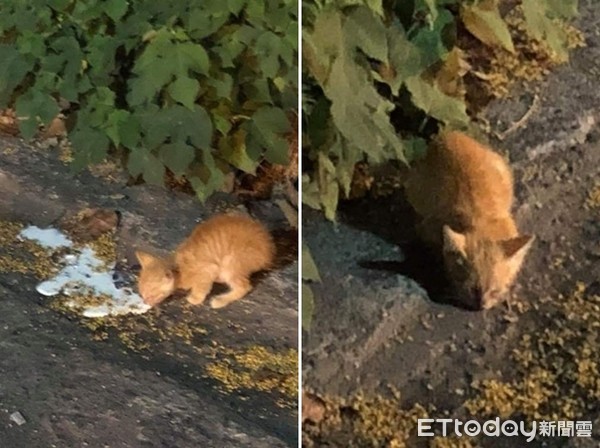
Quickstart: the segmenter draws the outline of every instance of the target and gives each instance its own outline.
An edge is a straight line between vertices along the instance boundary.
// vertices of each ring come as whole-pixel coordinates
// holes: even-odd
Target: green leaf
[[[321,210],[321,204],[320,200],[319,189],[317,181],[311,180],[307,173],[302,176],[302,203],[316,210]]]
[[[282,134],[289,132],[291,130],[291,126],[285,113],[281,108],[266,106],[256,111],[252,117],[253,122],[257,128],[264,132]]]
[[[206,50],[199,44],[188,42],[176,44],[172,57],[172,58],[176,72],[179,76],[187,75],[188,69],[200,74],[208,74],[210,63]]]
[[[357,64],[356,50],[348,47],[348,36],[357,31],[351,26],[345,27],[342,14],[335,11],[319,14],[312,33],[305,33],[304,37],[305,66],[319,83],[326,96],[330,100],[333,123],[342,136],[367,152],[371,161],[377,163],[391,159],[403,159],[402,146],[390,121],[389,114],[395,107],[393,103],[380,95],[374,84],[370,66],[365,60]],[[333,204],[333,187],[328,189],[329,203]]]
[[[221,10],[215,13],[207,13],[206,8],[199,8],[192,11],[189,15],[187,30],[188,28],[192,37],[199,40],[207,37],[217,32],[227,21],[229,17],[228,11],[221,7]]]
[[[142,42],[148,42],[142,53],[137,59],[134,69],[134,73],[140,73],[159,60],[167,58],[172,51],[174,46],[171,34],[165,26],[156,30],[157,29],[151,28],[142,38]]]
[[[446,95],[437,88],[418,76],[414,76],[406,80],[406,86],[411,95],[414,105],[421,109],[429,115],[447,124],[456,125],[463,125],[469,122],[469,118],[466,112],[466,106],[464,102],[460,100]]]
[[[188,109],[193,110],[199,92],[200,86],[197,80],[186,77],[179,77],[168,88],[169,93],[173,99],[187,107]]]
[[[199,177],[193,176],[189,178],[190,182],[195,191],[197,196],[202,203],[207,199],[207,197],[223,185],[224,177],[223,172],[216,166],[214,158],[210,150],[204,150],[201,154],[203,164],[198,167]]]
[[[107,0],[104,4],[104,9],[106,13],[110,18],[116,22],[122,18],[126,13],[128,9],[128,0]]]
[[[48,63],[47,71],[54,71],[57,73],[62,73],[65,78],[70,77],[75,77],[79,75],[82,69],[82,63],[84,56],[78,41],[73,35],[62,36],[54,40],[50,46],[51,49],[54,50],[55,54],[49,52],[46,57],[42,62],[43,65]]]
[[[26,139],[30,139],[34,137],[38,131],[38,122],[33,118],[29,118],[31,119],[26,119],[20,120],[18,124],[19,126],[19,131],[22,136]]]
[[[146,157],[147,150],[141,148],[137,148],[130,151],[128,157],[127,168],[130,174],[135,177],[140,175],[143,171]]]
[[[461,7],[461,18],[467,30],[485,44],[491,46],[501,46],[513,54],[515,51],[512,39],[507,25],[500,14],[496,4],[490,9],[483,9],[480,5],[474,4]]]
[[[18,51],[22,54],[29,54],[37,58],[43,57],[47,51],[43,36],[37,33],[25,31],[17,39],[17,45]]]
[[[202,74],[208,74],[210,63],[206,50],[199,44],[188,42],[173,42],[170,35],[164,28],[155,33],[143,53],[137,60],[133,70],[138,76],[130,82],[130,91],[127,98],[130,105],[135,106],[153,101],[161,91],[163,87],[170,83],[173,77],[178,84],[171,87],[170,93],[178,96],[176,100],[190,106],[192,86],[190,72]]]
[[[420,52],[420,61],[422,65],[422,69],[428,68],[432,65],[443,59],[448,51],[447,45],[444,39],[446,35],[445,31],[447,27],[455,22],[454,16],[447,9],[440,9],[431,27],[424,27],[420,29],[415,36],[411,38],[411,42]]]
[[[249,1],[248,5],[246,9],[247,20],[252,24],[257,27],[262,24],[264,19],[265,13],[265,8],[266,2],[256,1]]]
[[[401,29],[393,28],[388,29],[388,35],[390,58],[390,65],[393,70],[392,75],[395,76],[382,80],[389,84],[393,93],[397,94],[403,82],[409,77],[420,74],[428,64],[428,61],[422,62],[421,51],[416,45],[409,40]]]
[[[87,166],[99,163],[105,160],[108,152],[110,142],[104,132],[88,127],[78,127],[69,136],[71,142],[74,150],[74,159],[72,165],[73,170],[79,171]]]
[[[114,91],[107,87],[98,87],[95,91],[93,95],[93,101],[94,105],[107,106],[110,108],[114,107],[116,95]]]
[[[34,32],[37,25],[38,18],[35,11],[31,8],[22,7],[20,8],[14,8],[13,12],[14,24],[18,26],[20,31],[29,31]]]
[[[219,78],[211,77],[208,81],[211,86],[215,88],[217,97],[224,98],[230,98],[232,95],[232,91],[234,84],[232,76],[226,73],[221,73]]]
[[[147,158],[144,164],[143,171],[143,177],[146,182],[153,185],[162,186],[164,183],[165,168],[162,162],[152,154],[148,152]]]
[[[309,249],[307,245],[304,242],[302,245],[302,279],[305,280],[316,281],[321,282],[321,278],[319,274],[318,269]]]
[[[160,149],[159,154],[160,158],[164,163],[175,175],[180,176],[184,174],[194,160],[195,158],[195,152],[194,148],[184,143],[181,142],[177,143],[163,145]]]
[[[265,159],[269,162],[273,164],[284,165],[284,166],[289,164],[289,144],[287,140],[282,137],[274,136],[270,142],[264,155]]]
[[[425,140],[417,137],[418,138],[411,138],[404,141],[404,145],[407,156],[407,160],[410,162],[421,159],[425,156],[427,149],[427,144]]]
[[[171,109],[160,109],[155,105],[139,109],[135,111],[135,115],[139,121],[141,129],[143,133],[143,144],[146,148],[153,149],[159,147],[169,139],[172,131],[169,115]]]
[[[66,9],[73,1],[74,0],[48,0],[48,6],[53,9],[58,11],[62,11]]]
[[[170,139],[171,143],[188,141],[195,147],[204,149],[212,146],[213,126],[210,117],[204,108],[196,104],[192,111],[180,105],[174,105],[165,109],[151,108],[137,113],[141,125],[145,132],[144,139],[145,145],[150,148],[155,148],[165,143]]]
[[[155,156],[150,152],[142,148],[138,148],[131,151],[129,155],[127,167],[129,172],[133,176],[143,175],[144,180],[150,184],[162,186],[164,182],[165,169],[163,163]]]
[[[336,167],[336,172],[335,176],[339,185],[347,198],[350,194],[351,184],[354,174],[355,166],[362,158],[362,149],[340,137],[338,137],[330,149],[330,153],[337,158]]]
[[[547,8],[548,4],[544,1],[532,0],[522,0],[522,5],[523,11],[527,25],[527,32],[531,34],[537,40],[546,41],[562,61],[568,61],[568,54],[566,46],[566,36],[564,31],[559,27],[554,24],[547,14]]]
[[[210,194],[210,191],[207,186],[200,178],[196,177],[190,177],[189,181],[196,194],[197,198],[203,203],[205,202],[207,198]]]
[[[566,19],[571,19],[575,18],[578,14],[578,0],[546,0],[548,7],[548,11],[551,15],[555,16],[559,16]]]
[[[232,38],[248,46],[252,45],[259,34],[260,36],[260,29],[250,26],[246,25],[242,25],[233,33]]]
[[[249,157],[246,146],[246,139],[247,133],[243,128],[239,128],[231,137],[227,137],[220,139],[219,148],[220,156],[226,161],[238,169],[250,174],[254,174],[259,163],[258,160],[254,160]]]
[[[273,100],[270,89],[269,82],[265,77],[261,79],[257,79],[243,86],[244,93],[248,98],[252,98],[252,101],[258,103],[272,104]]]
[[[228,11],[234,15],[238,15],[242,9],[246,6],[248,0],[226,0],[227,6]]]
[[[121,142],[121,137],[124,133],[124,129],[130,124],[130,114],[127,110],[117,109],[109,113],[106,120],[105,129],[107,136],[111,139],[115,146],[119,146]],[[128,143],[132,143],[131,141]]]
[[[371,10],[381,17],[385,16],[383,5],[383,0],[338,0],[338,4],[340,9],[352,6],[365,5]]]
[[[127,96],[127,100],[130,106],[137,106],[147,102],[152,102],[157,96],[164,85],[172,78],[170,74],[165,77],[160,77],[152,75],[146,75],[142,77],[135,78],[129,82],[130,91]]]
[[[276,88],[281,92],[286,88],[287,84],[286,80],[284,78],[280,77],[275,77],[272,81]]]
[[[119,124],[119,139],[121,144],[127,148],[130,149],[136,148],[140,143],[142,138],[140,125],[139,118],[133,114],[130,113],[126,121]]]
[[[280,66],[279,57],[280,53],[281,39],[278,35],[269,31],[266,31],[257,38],[255,43],[252,48],[258,58],[259,64],[264,76],[272,79],[278,74]]]
[[[229,111],[222,111],[218,109],[213,109],[211,112],[212,120],[214,123],[216,130],[223,135],[227,135],[232,128],[231,115]]]
[[[14,89],[20,84],[27,74],[34,66],[34,60],[30,57],[21,55],[14,46],[8,45],[0,44],[0,61],[3,61],[0,65],[0,106],[5,106],[9,99]]]
[[[365,7],[359,7],[352,12],[347,19],[345,26],[353,28],[356,31],[347,36],[352,40],[348,43],[359,48],[369,57],[384,62],[388,60],[388,45],[386,33],[386,28],[381,18],[376,16],[373,11]]]
[[[311,326],[314,313],[314,295],[311,288],[303,283],[302,286],[302,308],[301,312],[302,322],[302,328],[306,331],[310,331]]]
[[[334,220],[339,198],[339,186],[335,176],[336,176],[336,169],[331,160],[325,154],[320,152],[318,158],[318,182],[320,199],[326,218],[330,220]]]
[[[55,91],[59,83],[60,79],[55,73],[48,72],[44,71],[39,71],[36,77],[35,88],[43,92],[50,92]]]
[[[18,116],[23,118],[19,123],[20,129],[22,134],[25,139],[29,139],[33,137],[37,130],[38,118],[44,126],[54,119],[60,110],[54,98],[35,89],[31,89],[18,97],[15,104],[15,110]]]
[[[434,22],[436,21],[439,13],[438,10],[436,3],[436,0],[422,0],[427,9],[428,9],[431,16],[431,21]]]
[[[238,67],[235,61],[242,52],[246,49],[246,45],[241,42],[231,39],[224,39],[221,45],[214,48],[213,50],[219,57],[221,61],[221,66],[224,68],[230,68],[234,69]]]
[[[155,33],[155,37],[151,39],[141,55],[137,59],[132,72],[138,76],[127,83],[129,87],[129,92],[127,97],[128,103],[132,106],[140,105],[148,102],[152,102],[160,92],[164,86],[170,83],[174,76],[174,70],[172,62],[169,59],[173,49],[174,45],[171,41],[169,33],[163,28]]]
[[[204,108],[195,104],[193,112],[187,115],[189,125],[191,128],[182,130],[183,135],[188,135],[193,145],[199,148],[206,149],[212,147],[213,129],[213,125],[210,117]]]
[[[256,138],[256,144],[262,147],[266,150],[264,156],[271,163],[285,165],[289,164],[289,146],[284,134],[290,132],[291,126],[286,114],[282,109],[275,107],[264,107],[255,112],[252,118],[251,136]]]
[[[108,85],[112,83],[113,72],[115,68],[116,56],[117,49],[119,45],[119,41],[112,36],[96,35],[90,39],[86,49],[86,59],[89,66],[88,74],[94,79],[94,83],[100,85]]]

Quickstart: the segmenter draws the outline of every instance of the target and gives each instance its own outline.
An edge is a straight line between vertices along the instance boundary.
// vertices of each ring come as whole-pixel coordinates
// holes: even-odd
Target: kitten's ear
[[[520,267],[533,242],[535,241],[535,235],[522,235],[517,237],[507,240],[501,242],[501,245],[506,257],[510,260],[511,264]]]
[[[148,253],[141,251],[136,251],[135,254],[142,268],[148,267],[153,260],[155,260],[155,257]]]
[[[466,239],[465,235],[454,231],[448,226],[444,224],[443,229],[443,242],[444,250],[455,252],[457,252],[463,255],[466,255]]]

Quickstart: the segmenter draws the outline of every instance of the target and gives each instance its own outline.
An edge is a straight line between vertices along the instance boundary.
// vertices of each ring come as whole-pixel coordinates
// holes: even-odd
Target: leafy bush
[[[70,139],[74,149],[74,167],[79,168],[102,161],[111,150],[126,158],[129,172],[134,176],[142,175],[148,183],[162,184],[166,167],[176,176],[186,176],[201,200],[221,186],[224,176],[233,167],[252,174],[263,158],[272,163],[287,164],[289,149],[284,135],[292,129],[286,111],[297,109],[297,0],[4,0],[0,9],[0,107],[14,107],[20,120],[20,130],[24,137],[33,137],[40,124],[47,125],[59,112],[59,104],[69,102]]]
[[[473,67],[469,62],[470,58],[489,64],[490,59],[526,51],[526,45],[542,44],[552,63],[563,62],[567,59],[568,33],[563,22],[577,14],[577,0],[492,0],[470,1],[446,0],[304,0],[303,5],[304,28],[303,33],[303,153],[307,159],[302,179],[303,199],[308,206],[323,210],[329,219],[334,219],[339,197],[349,195],[356,164],[360,162],[375,164],[393,160],[409,163],[425,151],[427,139],[442,126],[464,128],[469,126],[470,119],[464,79],[473,74],[492,83],[499,78],[485,66]],[[529,48],[528,54],[516,58],[517,64],[525,64],[527,59],[536,59],[536,48]],[[516,11],[521,15],[518,21],[507,22],[507,12]],[[514,44],[515,37],[519,37],[520,46]],[[486,48],[495,50],[492,54],[484,52]],[[538,64],[537,71],[547,68]]]

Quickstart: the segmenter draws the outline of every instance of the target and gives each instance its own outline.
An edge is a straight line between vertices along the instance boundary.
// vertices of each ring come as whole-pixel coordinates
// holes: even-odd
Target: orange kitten
[[[409,175],[405,186],[407,198],[421,219],[417,228],[422,239],[426,242],[442,248],[447,274],[460,297],[479,308],[489,309],[505,299],[514,280],[535,237],[530,235],[519,235],[511,210],[513,199],[513,177],[507,162],[498,154],[463,133],[457,132],[446,132],[431,146],[424,159],[416,163]]]
[[[213,217],[199,224],[188,238],[179,245],[172,257],[165,260],[140,251],[135,252],[142,268],[137,285],[143,300],[148,304],[153,306],[161,302],[178,289],[189,290],[188,302],[195,305],[203,302],[210,291],[214,282],[225,283],[230,287],[230,291],[213,298],[211,302],[211,308],[221,308],[245,296],[253,288],[248,278],[255,272],[267,269],[271,266],[275,252],[275,246],[270,234],[263,225],[247,216],[239,214],[222,214]]]

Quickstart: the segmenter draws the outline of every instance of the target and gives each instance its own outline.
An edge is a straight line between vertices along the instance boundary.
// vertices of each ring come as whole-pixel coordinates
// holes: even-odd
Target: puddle
[[[41,294],[49,297],[61,294],[73,298],[65,303],[74,309],[80,309],[84,317],[102,317],[110,315],[139,314],[146,312],[151,308],[143,302],[141,297],[128,287],[116,287],[114,281],[114,263],[108,264],[99,258],[93,248],[87,245],[82,248],[74,248],[73,243],[66,235],[54,228],[41,229],[33,225],[22,230],[19,235],[20,238],[34,241],[42,246],[51,250],[66,249],[67,254],[63,256],[61,263],[63,267],[55,276],[39,284],[35,289]],[[91,295],[93,300],[89,300]]]

